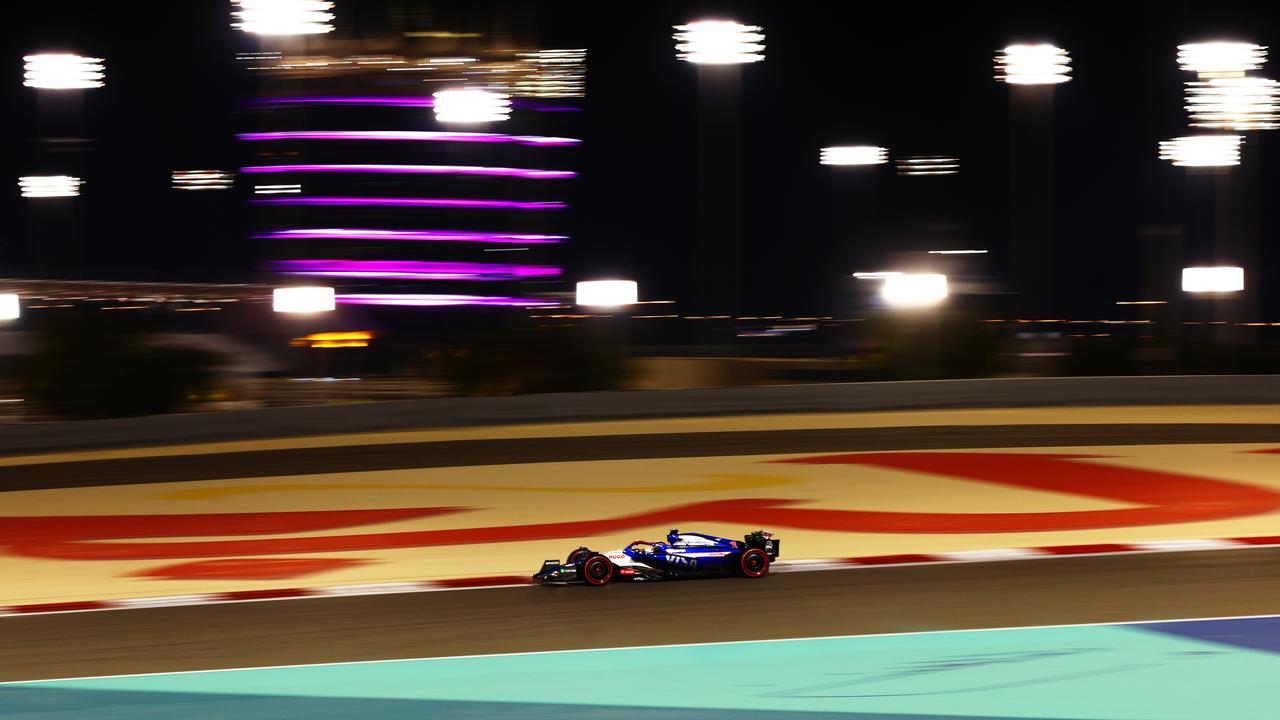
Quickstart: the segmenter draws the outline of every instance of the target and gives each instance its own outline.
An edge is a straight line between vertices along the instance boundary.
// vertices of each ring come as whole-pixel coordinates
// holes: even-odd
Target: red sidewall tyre
[[[587,558],[583,563],[581,570],[582,579],[589,585],[602,586],[611,581],[613,574],[613,566],[610,560],[602,555],[596,554]]]
[[[568,556],[565,563],[567,565],[572,565],[579,558],[590,554],[590,551],[583,548],[579,548],[571,552]]]
[[[768,554],[763,550],[759,548],[751,548],[741,555],[739,561],[739,568],[743,576],[751,578],[758,578],[763,576],[768,573],[770,565]]]

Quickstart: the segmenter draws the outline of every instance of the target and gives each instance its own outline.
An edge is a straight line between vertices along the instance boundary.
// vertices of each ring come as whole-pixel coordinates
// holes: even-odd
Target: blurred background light
[[[918,155],[914,156],[905,156],[895,160],[898,175],[905,176],[953,175],[959,172],[959,158],[952,156],[926,155]]]
[[[1213,293],[1238,292],[1244,290],[1244,273],[1243,268],[1230,266],[1215,266],[1213,267],[1188,267],[1182,269],[1182,290],[1191,293]]]
[[[563,209],[569,207],[566,203],[555,201],[525,201],[455,198],[406,198],[307,196],[255,199],[250,203],[264,205],[316,206],[381,207],[415,207],[530,210]],[[300,186],[287,186],[299,189],[294,190],[254,191],[260,194],[291,193],[300,192]]]
[[[1047,44],[1032,45],[1016,44],[1004,48],[995,60],[996,80],[1010,84],[1031,85],[1055,84],[1068,82],[1071,78],[1070,58],[1066,50]]]
[[[233,27],[252,34],[282,36],[328,33],[332,31],[333,14],[327,11],[333,8],[333,3],[323,0],[232,0],[234,21]]]
[[[1236,130],[1275,129],[1280,123],[1280,100],[1277,96],[1277,81],[1259,77],[1221,77],[1202,81],[1187,82],[1186,108],[1189,114],[1191,127]]]
[[[475,306],[519,307],[541,307],[557,305],[555,301],[527,298],[496,296],[485,296],[454,294],[431,294],[373,293],[371,294],[344,294],[337,297],[337,301],[342,304],[382,306],[423,307]]]
[[[522,79],[517,81],[514,89],[520,95],[528,97],[585,97],[586,61],[587,49],[546,49],[532,52],[518,53],[517,56],[521,62],[533,66]]]
[[[317,173],[328,173],[431,174],[517,177],[532,179],[556,179],[577,177],[574,171],[500,167],[444,165],[359,164],[304,164],[247,166],[240,169],[245,173],[289,173],[294,172]]]
[[[104,59],[99,58],[83,57],[72,54],[37,54],[24,57],[24,86],[42,89],[85,89],[103,87],[105,83]]]
[[[929,254],[950,255],[973,254],[987,254],[989,250],[981,249],[957,249],[955,250],[930,250],[926,252]]]
[[[596,280],[594,281],[581,281],[576,284],[576,304],[585,307],[618,307],[635,304],[638,299],[638,285],[636,281],[622,280]]]
[[[916,273],[904,273],[885,276],[880,296],[889,306],[906,308],[931,306],[940,303],[948,296],[947,276],[940,274]]]
[[[894,271],[873,271],[869,272],[856,272],[851,275],[855,278],[862,280],[882,280],[888,277],[902,275],[902,272]]]
[[[333,311],[335,307],[335,290],[330,287],[289,287],[273,289],[273,311],[283,313],[312,313]]]
[[[1244,137],[1236,135],[1202,135],[1178,137],[1159,143],[1159,159],[1170,160],[1175,166],[1196,167],[1219,167],[1240,165],[1240,147]]]
[[[18,319],[21,314],[20,300],[18,295],[11,293],[0,294],[0,320],[9,320]]]
[[[1267,56],[1267,47],[1243,42],[1232,42],[1218,41],[1186,44],[1178,46],[1178,63],[1183,70],[1195,72],[1201,77],[1237,76],[1259,68],[1265,63]]]
[[[265,185],[254,185],[254,194],[260,194],[264,195],[275,194],[296,194],[301,192],[301,184],[267,184]]]
[[[563,137],[526,135],[510,135],[491,133],[477,133],[394,130],[354,130],[350,131],[284,131],[243,133],[236,136],[239,140],[248,141],[297,140],[420,141],[507,143],[536,146],[575,145],[582,143],[580,139]]]
[[[276,230],[254,236],[260,239],[338,239],[428,241],[547,244],[560,242],[569,238],[563,235],[555,235],[453,230],[401,230],[354,228],[301,228]]]
[[[223,190],[228,189],[232,186],[234,178],[230,173],[218,170],[174,170],[172,174],[173,189],[182,190]]]
[[[833,146],[821,148],[819,162],[824,165],[847,166],[877,165],[888,163],[888,148],[873,146]]]
[[[313,260],[283,260],[272,263],[272,268],[277,272],[287,275],[326,277],[434,280],[491,281],[548,277],[561,275],[561,268],[553,266],[518,265],[459,262],[360,260],[341,260],[317,259]]]
[[[734,21],[715,21],[707,20],[676,26],[674,35],[678,59],[698,64],[743,64],[764,60],[764,36],[762,27],[742,25]]]
[[[314,333],[290,340],[290,346],[297,347],[322,348],[337,348],[368,347],[374,336],[370,331],[349,331],[347,332],[326,332]]]
[[[433,109],[436,120],[441,123],[466,124],[487,123],[504,121],[509,118],[511,111],[511,100],[509,95],[477,88],[458,88],[439,91],[433,94]]]
[[[80,195],[79,189],[82,182],[80,178],[62,175],[56,176],[26,176],[18,178],[21,196],[31,198],[72,197]]]

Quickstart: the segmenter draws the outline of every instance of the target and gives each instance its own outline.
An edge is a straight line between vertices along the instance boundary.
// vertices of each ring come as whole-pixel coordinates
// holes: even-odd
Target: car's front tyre
[[[613,564],[608,558],[600,554],[593,554],[584,560],[580,569],[581,580],[590,585],[601,586],[608,584],[613,576]]]

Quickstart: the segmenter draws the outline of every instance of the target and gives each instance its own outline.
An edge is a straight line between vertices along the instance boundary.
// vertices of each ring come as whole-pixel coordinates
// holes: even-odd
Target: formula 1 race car
[[[762,530],[750,533],[741,541],[697,533],[682,533],[672,528],[667,537],[667,542],[634,541],[621,550],[600,553],[583,546],[573,550],[562,564],[559,560],[546,560],[539,571],[532,576],[533,581],[545,584],[583,583],[602,587],[613,580],[646,581],[738,575],[757,579],[768,573],[771,564],[779,555],[780,540],[773,539],[771,533]]]

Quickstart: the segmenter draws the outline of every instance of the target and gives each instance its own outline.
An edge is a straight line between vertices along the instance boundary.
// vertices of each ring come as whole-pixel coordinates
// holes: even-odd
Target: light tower
[[[995,58],[996,80],[1010,85],[1010,220],[1009,253],[1014,288],[1019,294],[1018,308],[1022,317],[1036,319],[1050,317],[1053,310],[1053,255],[1054,241],[1053,201],[1053,114],[1056,86],[1071,80],[1070,58],[1067,51],[1050,44],[1014,44],[1003,49]]]
[[[1189,238],[1193,255],[1217,265],[1242,266],[1249,277],[1241,293],[1216,299],[1219,319],[1256,320],[1259,309],[1259,281],[1260,239],[1259,216],[1262,131],[1280,127],[1280,87],[1275,80],[1253,74],[1262,68],[1267,58],[1267,47],[1246,42],[1213,41],[1179,45],[1177,61],[1182,70],[1195,73],[1195,79],[1185,82],[1188,125],[1207,133],[1225,133],[1178,139],[1184,141],[1183,152],[1188,152],[1187,141],[1196,142],[1198,162],[1173,162],[1187,168],[1188,208],[1206,207],[1205,195],[1212,197],[1212,230]]]
[[[741,262],[741,169],[740,107],[741,65],[763,61],[764,35],[762,28],[725,20],[704,20],[674,27],[677,58],[697,66],[697,191],[695,309],[701,315],[733,315],[739,311]]]
[[[74,277],[80,272],[81,244],[79,229],[80,203],[73,199],[80,194],[83,155],[93,147],[83,135],[83,95],[105,85],[105,59],[64,52],[51,52],[24,55],[23,86],[34,90],[38,109],[39,136],[36,154],[37,172],[22,178],[22,195],[28,199],[30,261],[41,276]]]

